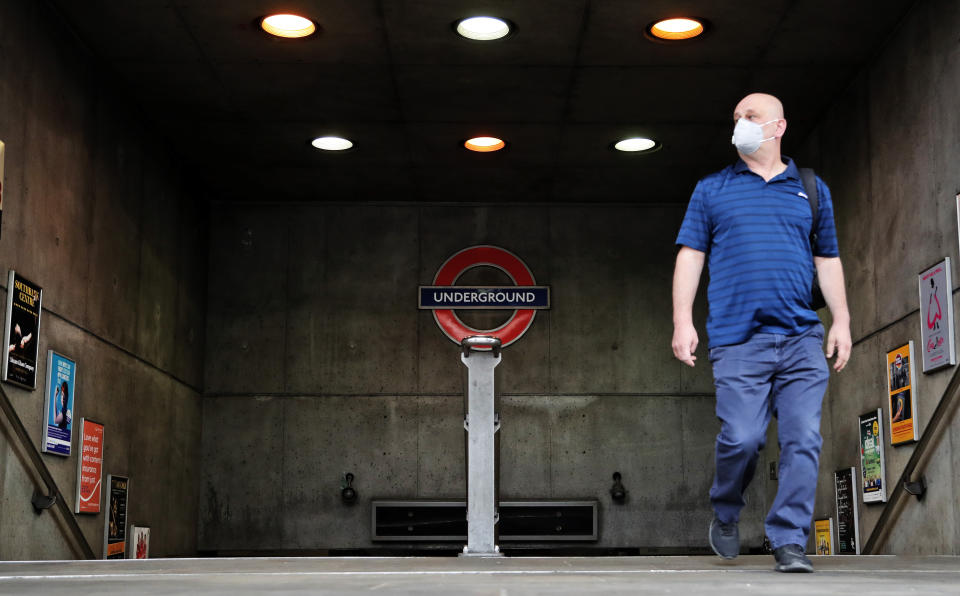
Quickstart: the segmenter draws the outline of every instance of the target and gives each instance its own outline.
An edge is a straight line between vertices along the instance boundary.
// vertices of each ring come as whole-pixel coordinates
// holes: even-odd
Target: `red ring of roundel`
[[[434,278],[433,286],[452,286],[461,275],[469,269],[478,266],[492,266],[500,268],[510,277],[517,286],[534,286],[535,282],[533,275],[527,267],[517,256],[506,250],[495,246],[481,245],[464,249],[450,257],[441,267]],[[438,309],[433,311],[435,320],[445,334],[453,341],[459,345],[464,338],[475,335],[498,337],[504,347],[518,340],[531,326],[536,311],[532,309],[516,309],[510,319],[501,327],[490,330],[477,330],[464,325],[451,309]]]

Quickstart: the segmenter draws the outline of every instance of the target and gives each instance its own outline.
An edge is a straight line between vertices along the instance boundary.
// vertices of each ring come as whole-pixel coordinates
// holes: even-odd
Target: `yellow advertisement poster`
[[[821,519],[815,520],[815,546],[817,555],[834,555],[832,543],[832,527],[833,525],[832,518]]]
[[[914,345],[912,341],[907,344],[899,347],[887,353],[888,394],[889,398],[890,439],[891,445],[912,442],[918,440],[918,432],[916,420],[916,377],[913,357],[914,353]]]

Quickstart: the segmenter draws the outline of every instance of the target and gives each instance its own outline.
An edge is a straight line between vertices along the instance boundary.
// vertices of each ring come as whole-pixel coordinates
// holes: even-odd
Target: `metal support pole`
[[[467,450],[468,466],[467,493],[467,513],[468,541],[461,556],[480,556],[489,557],[502,556],[495,542],[495,525],[498,520],[495,496],[495,433],[500,427],[494,411],[494,370],[501,360],[499,339],[485,336],[465,338],[462,343],[463,351],[460,358],[468,370],[468,413],[464,425],[468,432]],[[481,352],[478,348],[487,348]]]

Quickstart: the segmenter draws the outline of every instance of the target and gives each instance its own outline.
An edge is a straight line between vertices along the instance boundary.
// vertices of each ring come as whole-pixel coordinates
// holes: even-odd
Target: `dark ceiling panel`
[[[597,169],[586,167],[567,167],[554,172],[552,200],[560,202],[595,202],[601,196],[605,202],[658,203],[684,203],[688,200],[698,177],[719,168],[714,166],[697,172],[687,164],[662,167],[640,166]]]
[[[809,66],[830,65],[856,66],[865,61],[902,17],[906,8],[913,3],[896,0],[807,0],[793,4],[777,33],[771,40],[766,60],[768,64]]]
[[[352,120],[367,121],[399,121],[400,112],[388,65],[354,65],[286,63],[276,64],[255,63],[249,64],[232,63],[219,66],[217,70],[234,107],[244,119],[252,122],[302,120],[341,122]]]
[[[418,198],[429,201],[472,202],[505,202],[510,203],[551,201],[552,197],[552,183],[555,173],[553,168],[541,166],[510,167],[506,166],[477,165],[454,168],[417,168]]]
[[[280,165],[251,169],[234,169],[229,171],[227,176],[214,181],[212,175],[208,174],[204,181],[208,184],[215,182],[223,189],[214,198],[229,201],[318,201],[339,202],[364,201],[416,201],[418,190],[413,171],[409,167],[378,166],[374,177],[370,166],[332,165],[306,167],[287,165]]]
[[[182,62],[196,61],[199,57],[195,45],[181,23],[175,10],[171,9],[169,0],[131,0],[123,3],[112,0],[87,0],[82,2],[70,1],[54,2],[63,15],[76,29],[79,35],[99,56],[108,60]]]
[[[749,77],[749,69],[733,67],[586,67],[579,69],[571,100],[570,119],[574,122],[714,122],[718,119],[726,119],[741,96]]]
[[[397,66],[397,81],[405,118],[413,120],[426,120],[481,123],[499,121],[526,122],[559,122],[562,118],[573,69],[567,67],[494,66]]]
[[[234,117],[235,111],[230,106],[230,100],[218,78],[218,74],[204,64],[196,61],[188,62],[118,61],[112,63],[118,86],[140,103],[148,117],[157,120],[181,119],[187,121],[215,119],[220,120]]]

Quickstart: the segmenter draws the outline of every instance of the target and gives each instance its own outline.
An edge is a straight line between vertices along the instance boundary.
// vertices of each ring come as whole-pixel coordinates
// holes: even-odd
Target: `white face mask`
[[[736,146],[738,151],[746,155],[756,152],[760,147],[761,143],[774,139],[775,135],[764,139],[762,127],[770,123],[779,121],[779,119],[771,120],[762,124],[758,124],[750,121],[745,118],[740,118],[736,123],[732,139],[732,143]]]

